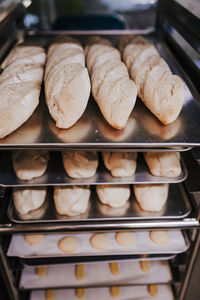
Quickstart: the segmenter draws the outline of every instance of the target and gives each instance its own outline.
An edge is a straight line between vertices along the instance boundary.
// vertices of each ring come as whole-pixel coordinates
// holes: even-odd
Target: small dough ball
[[[42,206],[45,200],[47,189],[46,187],[30,187],[26,188],[13,188],[13,195],[14,205],[18,213],[22,215],[27,214],[27,213],[36,209],[37,209]]]
[[[150,231],[150,238],[152,241],[154,243],[161,246],[164,245],[168,244],[170,237],[168,231],[156,230],[152,230],[154,231]]]
[[[110,239],[108,235],[104,233],[99,233],[92,235],[90,239],[90,243],[93,248],[100,250],[104,250],[108,248],[110,243]]]
[[[24,237],[25,240],[28,244],[33,245],[40,244],[44,239],[44,234],[25,234]]]
[[[73,178],[88,178],[94,176],[96,172],[96,170],[98,166],[98,156],[97,152],[83,151],[64,151],[66,152],[62,152],[63,163],[65,170],[68,175],[69,176]]]
[[[89,187],[87,186],[55,186],[54,189],[54,201],[57,213],[61,215],[74,216],[76,216],[82,214],[86,212],[88,208],[90,196],[91,192]]]
[[[100,201],[104,204],[106,204],[110,206],[115,208],[117,207],[121,207],[125,205],[129,198],[131,193],[130,190],[130,186],[128,185],[97,185],[96,187],[96,191]]]
[[[131,176],[135,173],[136,169],[137,152],[102,152],[102,155],[104,163],[107,169],[111,171],[112,176],[117,177],[124,177]]]
[[[67,237],[63,237],[60,241],[59,239],[58,246],[59,248],[63,253],[68,254],[73,253],[78,249],[79,243],[77,238],[72,236],[65,236]]]
[[[171,177],[172,178],[180,176],[181,172],[180,156],[180,152],[146,152],[148,153],[144,153],[144,157],[147,164],[151,173],[155,176]]]
[[[13,156],[13,167],[17,177],[22,180],[30,180],[34,178],[42,176],[46,171],[49,158],[49,155],[47,151],[32,151],[26,150],[28,151],[20,151],[22,150],[15,152]]]
[[[134,243],[135,237],[134,233],[132,232],[126,231],[128,232],[117,232],[115,236],[116,241],[119,245],[124,246],[130,246]]]
[[[169,184],[143,184],[139,185],[139,184],[133,186],[136,199],[140,206],[144,211],[157,212],[161,210],[167,201],[169,188]]]

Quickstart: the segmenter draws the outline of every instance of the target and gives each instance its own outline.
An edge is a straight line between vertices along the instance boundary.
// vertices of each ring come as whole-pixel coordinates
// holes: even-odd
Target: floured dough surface
[[[59,239],[58,246],[58,247],[63,253],[68,254],[73,253],[78,249],[79,243],[77,238],[72,236],[65,236],[67,237],[63,237],[60,241]]]
[[[169,185],[167,184],[143,184],[139,185],[139,184],[133,186],[136,199],[140,206],[144,211],[149,211],[154,212],[161,211],[166,202],[168,197]]]
[[[18,213],[22,215],[26,214],[31,211],[39,208],[40,207],[41,207],[45,200],[46,195],[46,191],[47,191],[46,187],[31,187],[27,188],[13,188],[13,197],[14,205]]]
[[[96,172],[98,164],[98,156],[97,152],[83,151],[64,151],[66,152],[62,152],[63,164],[66,172],[70,177],[75,178],[88,178],[94,176]]]
[[[75,216],[85,213],[87,210],[89,205],[90,193],[90,188],[87,186],[55,186],[54,189],[54,201],[57,213],[62,214],[60,215]]]
[[[110,240],[109,236],[105,233],[98,233],[93,235],[92,235],[90,239],[90,245],[94,248],[99,250],[103,250],[108,249],[108,248],[110,244]]]
[[[144,157],[147,164],[151,173],[156,176],[170,177],[174,178],[180,176],[181,172],[180,156],[180,152],[146,152],[148,153],[144,153]]]
[[[135,152],[102,152],[102,155],[104,163],[107,169],[111,171],[112,176],[117,177],[124,177],[131,176],[135,173],[136,169],[136,167],[137,153]]]
[[[28,151],[19,150],[13,154],[13,167],[16,174],[19,179],[24,180],[30,180],[34,178],[42,176],[45,172],[46,171],[49,158],[49,155],[47,151],[38,151],[26,150]]]
[[[96,187],[96,191],[100,201],[104,204],[106,204],[110,206],[115,208],[124,206],[125,204],[128,200],[130,196],[130,186],[128,185],[97,185]]]

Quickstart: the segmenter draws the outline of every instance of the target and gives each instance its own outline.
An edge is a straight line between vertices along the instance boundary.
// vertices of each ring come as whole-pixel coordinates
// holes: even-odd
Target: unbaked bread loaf
[[[140,185],[134,185],[134,191],[136,199],[142,209],[146,211],[156,212],[161,210],[166,202],[168,197],[169,184],[142,184]]]
[[[125,127],[129,117],[135,105],[137,90],[135,83],[129,78],[129,75],[125,65],[121,60],[120,53],[116,48],[112,47],[110,43],[103,39],[103,41],[99,38],[95,38],[95,43],[89,41],[85,51],[87,52],[86,61],[90,75],[92,87],[92,94],[107,122],[113,127],[117,129],[121,129]]]
[[[130,196],[130,186],[128,185],[98,185],[96,186],[96,190],[99,200],[104,204],[106,204],[114,208],[119,207],[123,207],[128,200]]]
[[[83,48],[77,40],[69,37],[57,38],[51,45],[48,50],[47,57],[47,62],[45,70],[45,88],[46,102],[50,113],[56,123],[56,126],[60,128],[66,129],[74,125],[80,118],[84,112],[87,105],[90,93],[90,81],[87,69],[85,67],[85,60]]]
[[[130,76],[136,83],[138,90],[138,94],[144,103],[155,116],[165,125],[169,124],[176,120],[182,108],[184,99],[184,86],[182,80],[176,75],[172,74],[167,64],[160,56],[153,44],[147,42],[141,37],[137,36],[127,37],[128,36],[120,38],[118,45],[122,54],[123,60],[126,64],[128,68]]]
[[[91,177],[95,175],[98,164],[98,156],[97,152],[83,151],[63,151],[62,154],[63,164],[66,172],[70,177],[75,178],[87,178]]]
[[[35,46],[17,45],[10,53],[2,65],[4,70],[0,76],[0,138],[2,138],[14,131],[24,123],[33,113],[39,102],[40,89],[43,77],[43,66],[45,62],[45,53],[43,48],[39,46]]]
[[[146,152],[145,154],[144,152],[144,157],[147,164],[151,173],[156,176],[173,177],[178,177],[181,173],[180,154],[179,152]]]
[[[14,205],[18,213],[23,215],[28,213],[29,212],[38,208],[41,207],[45,200],[46,195],[46,191],[47,191],[46,187],[31,187],[27,188],[14,188],[13,191],[13,195]]]
[[[112,176],[117,177],[122,177],[131,176],[135,173],[136,167],[137,153],[135,152],[102,152],[102,155],[104,163],[107,169],[111,171]]]
[[[45,172],[46,171],[49,158],[49,155],[47,151],[34,151],[36,150],[30,151],[26,151],[20,150],[13,153],[13,167],[16,174],[19,179],[24,180],[30,180],[34,178],[42,176]]]
[[[86,212],[89,204],[90,193],[90,188],[87,186],[55,186],[54,189],[54,201],[57,213],[62,214],[60,215],[75,216],[82,214]]]

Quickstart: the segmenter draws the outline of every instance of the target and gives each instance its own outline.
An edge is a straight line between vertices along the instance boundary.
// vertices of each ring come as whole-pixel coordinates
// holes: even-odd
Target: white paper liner
[[[46,234],[43,240],[40,244],[32,245],[32,246],[26,242],[23,235],[13,235],[11,240],[7,254],[9,256],[17,256],[23,258],[52,257],[65,256],[90,256],[124,254],[157,254],[178,253],[183,252],[187,250],[187,246],[184,238],[181,231],[177,230],[178,231],[168,231],[170,236],[169,241],[166,245],[161,246],[156,244],[152,242],[149,236],[149,232],[145,231],[135,232],[135,239],[134,243],[130,247],[122,246],[117,243],[115,239],[115,233],[106,233],[110,238],[110,244],[108,249],[104,250],[99,250],[92,248],[89,242],[92,233],[82,234]],[[66,236],[72,236],[76,237],[79,241],[79,246],[77,250],[72,254],[65,254],[58,248],[58,244],[59,240]]]
[[[172,291],[170,285],[158,285],[158,293],[156,297],[153,297],[149,294],[147,286],[134,286],[120,287],[120,295],[114,298],[110,294],[109,288],[95,288],[85,289],[85,296],[80,299],[94,300],[111,300],[115,299],[120,300],[150,300],[154,299],[155,300],[172,300],[174,299]],[[79,299],[75,294],[75,290],[73,289],[66,290],[54,290],[54,300],[62,300],[66,299],[75,300]],[[31,293],[30,300],[46,300],[45,291],[33,291]]]
[[[87,286],[98,285],[121,284],[139,284],[162,283],[168,283],[172,278],[171,272],[167,261],[150,261],[150,272],[144,272],[141,268],[139,262],[135,261],[130,261],[128,262],[118,262],[119,268],[119,273],[116,277],[111,273],[110,268],[108,263],[93,263],[85,264],[85,277],[82,281],[77,279],[75,273],[75,264],[71,264],[51,265],[46,266],[46,270],[47,272],[45,276],[41,278],[36,273],[36,268],[32,267],[25,267],[22,273],[20,281],[20,288],[25,289],[43,288],[60,287],[66,287]]]

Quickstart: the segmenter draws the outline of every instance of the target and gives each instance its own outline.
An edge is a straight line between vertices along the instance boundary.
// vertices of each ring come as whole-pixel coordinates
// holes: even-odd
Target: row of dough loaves
[[[45,50],[40,46],[25,44],[21,44],[14,47],[1,66],[4,69],[0,77],[0,138],[2,138],[14,131],[24,123],[33,113],[39,102],[39,98],[43,75],[43,69],[46,57]]]
[[[89,203],[91,191],[89,186],[54,186],[54,202],[56,210],[58,214],[72,217],[74,216],[78,216],[87,212],[89,208]],[[147,184],[145,185],[134,185],[133,187],[136,199],[142,209],[146,211],[151,211],[153,212],[160,211],[164,206],[168,198],[169,184]],[[45,187],[33,187],[31,188],[14,188],[13,193],[13,199],[15,207],[19,214],[24,215],[41,207],[45,203],[47,188]],[[131,194],[131,190],[129,185],[96,185],[96,192],[101,203],[109,208],[127,208],[127,204]],[[101,208],[101,211],[106,211],[106,209]]]
[[[173,75],[164,59],[160,57],[158,52],[155,46],[140,36],[122,36],[119,40],[118,45],[125,63],[129,71],[130,76],[137,86],[139,96],[151,112],[165,125],[172,123],[178,116],[182,108],[184,99],[184,86],[182,80],[177,75]]]
[[[63,253],[68,254],[73,253],[77,251],[79,247],[79,241],[77,237],[72,235],[68,235],[61,238],[58,242],[58,247]],[[100,250],[105,250],[109,248],[111,242],[111,238],[109,234],[103,233],[96,233],[91,235],[89,239],[90,246],[95,249]],[[118,245],[126,247],[132,246],[135,242],[136,237],[133,231],[123,231],[115,233],[115,241]],[[170,239],[169,232],[165,230],[153,230],[149,232],[149,237],[152,242],[160,246],[163,246],[169,243]],[[25,234],[24,237],[25,241],[31,246],[39,244],[45,239],[45,234]]]
[[[29,180],[43,175],[46,171],[49,158],[48,152],[44,151],[24,151],[20,150],[13,153],[13,168],[18,178],[22,180]],[[97,152],[83,151],[63,151],[62,156],[64,168],[69,177],[76,178],[88,178],[95,175],[98,165],[98,156]],[[181,174],[180,155],[178,152],[148,152],[144,153],[144,157],[151,173],[156,176],[173,177],[177,177]],[[111,173],[113,177],[120,177],[133,176],[136,170],[137,152],[102,152],[102,156],[105,166]]]

